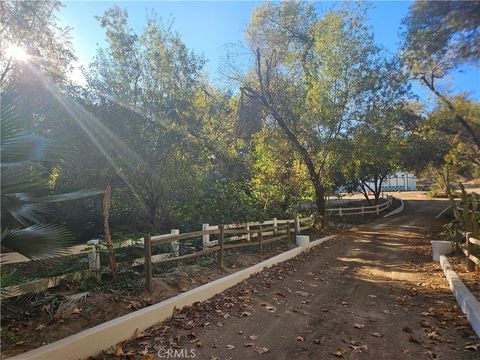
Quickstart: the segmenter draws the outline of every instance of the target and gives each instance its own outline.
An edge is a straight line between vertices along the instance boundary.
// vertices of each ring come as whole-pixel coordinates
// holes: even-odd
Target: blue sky
[[[107,9],[116,4],[128,10],[131,26],[136,30],[141,31],[144,25],[147,11],[152,9],[164,20],[174,19],[173,29],[179,33],[187,46],[196,52],[204,55],[208,62],[206,69],[213,80],[219,79],[218,71],[222,64],[222,59],[226,53],[226,45],[244,40],[244,30],[249,20],[252,10],[263,2],[247,1],[90,1],[66,1],[58,16],[61,23],[72,27],[73,44],[81,65],[87,65],[95,55],[98,45],[104,45],[104,32],[94,17],[101,14]],[[400,41],[399,32],[402,18],[406,16],[410,2],[406,1],[374,1],[368,14],[369,23],[372,27],[377,43],[392,52],[396,52]],[[470,67],[461,72],[456,72],[450,80],[453,91],[468,91],[474,99],[480,99],[480,70]],[[424,101],[429,102],[429,93],[423,87],[414,85],[414,90]],[[318,9],[325,9],[335,4],[334,2],[319,2],[315,4]]]

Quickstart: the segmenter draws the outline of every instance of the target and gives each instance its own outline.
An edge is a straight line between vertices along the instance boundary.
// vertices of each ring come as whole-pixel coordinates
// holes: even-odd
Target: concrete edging
[[[402,199],[398,198],[397,198],[401,203],[400,207],[399,207],[396,209],[395,209],[389,213],[383,216],[385,218],[395,214],[397,214],[403,211],[404,209],[404,201]]]
[[[72,359],[84,359],[98,354],[104,350],[134,336],[136,332],[140,332],[172,316],[174,310],[189,306],[196,302],[204,301],[230,288],[267,268],[279,263],[293,258],[315,246],[336,237],[336,235],[332,235],[311,242],[306,247],[297,247],[252,266],[170,298],[161,302],[98,325],[52,343],[10,358],[12,360],[29,359],[33,360]]]
[[[477,336],[480,338],[480,302],[467,288],[452,268],[446,256],[442,255],[440,257],[440,264],[444,272],[451,289],[460,307],[465,314]]]

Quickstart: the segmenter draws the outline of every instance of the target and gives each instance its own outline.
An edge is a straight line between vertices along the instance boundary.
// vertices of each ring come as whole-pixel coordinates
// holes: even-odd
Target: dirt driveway
[[[428,200],[418,195],[407,201],[404,213],[348,232],[292,260],[276,266],[208,301],[180,311],[170,320],[146,332],[139,338],[119,345],[109,353],[98,358],[108,358],[128,353],[131,358],[149,359],[168,358],[177,348],[177,358],[185,357],[186,351],[198,359],[379,359],[480,359],[480,348],[475,350],[480,341],[473,333],[465,318],[459,310],[438,265],[431,261],[429,241],[440,225],[432,220],[447,204],[443,200]]]

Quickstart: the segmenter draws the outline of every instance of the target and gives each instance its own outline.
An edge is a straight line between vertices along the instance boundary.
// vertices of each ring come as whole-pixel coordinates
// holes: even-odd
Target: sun
[[[6,50],[7,55],[8,55],[17,60],[22,61],[27,61],[29,56],[25,50],[25,49],[16,45],[10,45]]]

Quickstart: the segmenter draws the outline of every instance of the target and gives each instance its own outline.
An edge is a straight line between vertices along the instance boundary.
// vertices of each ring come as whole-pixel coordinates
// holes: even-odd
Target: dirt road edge
[[[452,291],[458,303],[470,322],[473,329],[480,339],[480,303],[464,284],[456,273],[452,268],[446,256],[442,255],[440,257],[440,264],[443,270]]]

